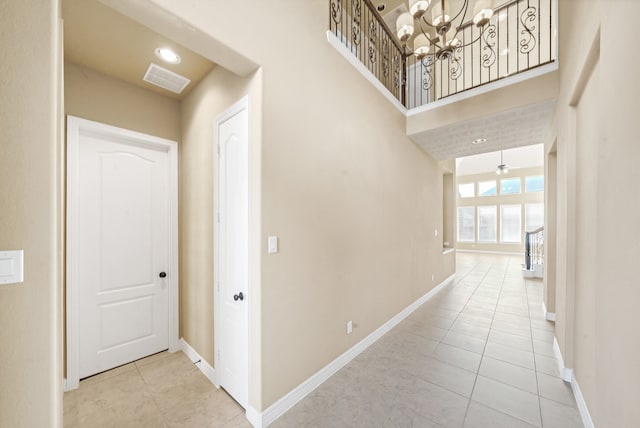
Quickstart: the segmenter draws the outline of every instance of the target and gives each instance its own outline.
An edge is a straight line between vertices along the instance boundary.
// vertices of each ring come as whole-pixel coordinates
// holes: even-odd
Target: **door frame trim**
[[[139,146],[163,151],[168,154],[169,181],[168,185],[169,217],[169,291],[168,295],[169,307],[168,345],[170,353],[180,349],[179,336],[179,295],[178,246],[178,147],[177,142],[69,115],[67,119],[67,193],[66,216],[66,373],[65,390],[71,390],[79,387],[79,371],[78,280],[78,209],[78,180],[79,146],[81,134],[107,135],[111,137],[117,137]]]
[[[219,296],[219,268],[220,264],[219,255],[219,223],[216,218],[220,210],[219,189],[220,157],[218,149],[220,140],[219,129],[221,124],[243,110],[247,110],[247,167],[248,177],[247,175],[248,195],[250,195],[250,171],[249,165],[250,147],[250,123],[249,96],[246,95],[214,118],[214,139],[213,143],[214,155],[213,165],[214,169],[213,179],[214,201],[213,221],[214,225],[214,258],[213,262],[214,278],[214,299],[213,303],[214,311],[214,342],[215,386],[220,388],[220,359],[221,339],[220,317],[221,303]],[[250,337],[251,315],[250,307],[247,307],[247,359],[248,363],[247,369],[247,409],[249,405],[249,388],[251,384],[251,377],[249,356],[252,355],[252,350]],[[247,254],[248,278],[251,276],[250,246],[248,242],[248,250]],[[251,240],[249,232],[247,238]],[[249,231],[249,222],[246,229]]]

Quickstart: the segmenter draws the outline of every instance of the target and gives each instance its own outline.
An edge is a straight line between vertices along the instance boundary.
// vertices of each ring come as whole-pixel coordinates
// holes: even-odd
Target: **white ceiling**
[[[410,138],[437,160],[444,160],[514,148],[539,144],[543,144],[551,125],[556,103],[554,99],[478,118],[457,123],[411,135]],[[470,143],[477,138],[487,138],[484,144],[474,145]]]
[[[538,144],[536,145],[516,148],[503,151],[503,162],[508,165],[511,170],[515,169],[535,167],[539,167],[544,165],[544,144]],[[464,157],[456,159],[456,175],[460,176],[478,174],[496,171],[497,167],[501,162],[500,151],[499,151]]]
[[[62,0],[62,13],[64,20],[64,50],[65,60],[100,72],[141,87],[177,99],[183,99],[215,65],[210,61],[179,44],[125,16],[97,0]],[[181,94],[176,94],[141,80],[151,62],[191,80],[191,82]],[[155,48],[168,47],[178,53],[183,61],[179,64],[167,64],[155,57]]]

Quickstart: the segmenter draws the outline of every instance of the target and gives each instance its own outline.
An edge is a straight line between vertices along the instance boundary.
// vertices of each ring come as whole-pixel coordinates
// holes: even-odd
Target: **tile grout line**
[[[533,329],[531,317],[531,309],[529,303],[529,289],[527,286],[527,280],[525,277],[525,289],[527,301],[527,307],[529,318],[529,328],[531,335],[531,341],[534,369],[534,374],[536,383],[537,393],[538,408],[540,420],[540,426],[543,427],[544,425],[543,419],[541,402],[540,387],[539,383],[538,376],[537,364],[535,356],[536,354],[532,328]]]
[[[535,349],[533,341],[533,337],[531,317],[531,311],[529,299],[529,290],[527,286],[527,280],[528,279],[524,278],[524,287],[527,306],[527,316],[529,323],[529,329],[531,344],[533,363],[533,372],[536,383],[537,396],[538,408],[538,412],[540,419],[540,428],[544,427],[543,426],[540,398],[540,392],[538,382],[537,369],[535,357]]]
[[[508,261],[503,280],[502,284],[498,298],[498,303],[503,292],[504,286],[504,282],[506,278],[508,272],[511,265],[511,260]],[[529,304],[528,296],[528,292],[526,286],[526,278],[525,280],[525,293],[527,300],[527,307],[530,329],[531,327],[531,322]],[[525,421],[516,416],[507,413],[493,408],[494,407],[486,406],[503,414],[507,415],[518,420],[528,423],[528,421]],[[534,368],[533,372],[536,379],[536,386],[538,389],[537,382],[537,376],[535,368],[535,358],[533,350],[534,350],[532,342],[532,356],[534,360]],[[540,428],[542,428],[542,419],[540,407],[540,403],[539,394],[536,394],[538,398],[538,408],[540,415]],[[530,393],[530,392],[517,387],[513,387],[512,385],[504,384],[506,385],[522,391]],[[492,320],[492,326],[495,319],[495,313],[497,312],[497,308],[498,304],[496,302],[496,309],[494,312],[494,317]],[[481,359],[481,365],[484,358],[484,350]],[[488,343],[488,337],[485,346],[485,350]],[[516,366],[523,367],[516,364],[512,364]],[[479,369],[478,371],[478,377],[479,375]],[[474,390],[475,388],[475,382],[474,384]],[[530,339],[533,341],[533,338]],[[502,362],[509,363],[504,361]],[[491,333],[491,326],[490,331]]]
[[[463,425],[467,418],[468,414],[477,382],[484,355],[488,341],[488,337],[490,333],[492,324],[495,317],[495,311],[497,307],[497,303],[502,292],[502,289],[504,285],[504,275],[502,281],[500,288],[500,291],[494,307],[492,320],[490,325],[484,345],[477,371],[476,372],[475,377],[465,412],[463,420]],[[460,313],[462,313],[468,304],[468,303],[471,298],[477,291],[481,287],[482,283],[489,273],[494,266],[493,262],[489,269],[473,292],[463,307]],[[506,270],[505,275],[506,277]]]
[[[491,332],[491,328],[495,319],[495,314],[497,310],[498,303],[502,294],[502,291],[504,287],[504,283],[506,276],[507,270],[508,272],[509,263],[508,263],[503,276],[495,306],[494,307],[491,323],[489,327],[489,331],[483,349],[480,360],[480,362],[472,390],[472,397],[476,386],[478,377],[480,376],[480,369],[485,356],[486,348],[488,344],[489,338]],[[466,420],[468,412],[468,408],[465,414],[465,420]],[[469,404],[469,408],[472,398],[470,398]],[[505,414],[507,413],[501,412]]]

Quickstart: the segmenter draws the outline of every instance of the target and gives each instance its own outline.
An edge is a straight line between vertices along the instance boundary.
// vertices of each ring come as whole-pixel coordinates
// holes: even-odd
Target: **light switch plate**
[[[0,284],[4,285],[23,282],[23,250],[17,250],[13,251],[0,251]]]
[[[273,254],[278,252],[278,237],[276,236],[268,236],[268,254]]]

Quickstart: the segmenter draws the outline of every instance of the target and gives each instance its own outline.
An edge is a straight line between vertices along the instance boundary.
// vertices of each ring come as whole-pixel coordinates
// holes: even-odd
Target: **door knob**
[[[160,278],[164,278],[168,275],[164,272],[160,272],[159,276]]]
[[[233,296],[234,301],[236,301],[240,300],[240,301],[244,300],[244,297],[242,292],[239,293]]]

